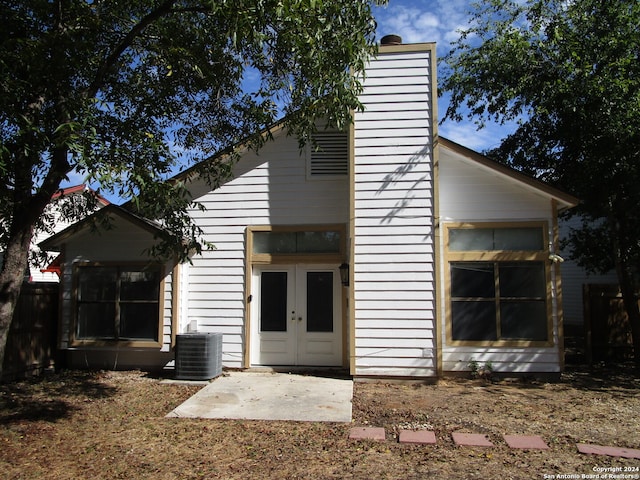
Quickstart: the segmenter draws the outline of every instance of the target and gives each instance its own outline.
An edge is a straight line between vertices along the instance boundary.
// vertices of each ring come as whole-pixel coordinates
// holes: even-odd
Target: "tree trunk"
[[[633,272],[630,266],[627,253],[629,250],[626,245],[626,231],[624,223],[624,219],[617,219],[613,221],[614,229],[613,238],[615,266],[623,301],[623,305],[628,317],[631,328],[634,359],[636,364],[640,367],[640,310],[636,296],[637,289],[634,280]]]
[[[11,233],[4,256],[4,260],[0,274],[0,379],[2,376],[4,358],[9,331],[28,264],[29,249],[33,231],[33,226],[23,221],[13,219]]]
[[[635,363],[640,367],[640,311],[637,298],[636,300],[636,290],[631,276],[623,264],[621,271],[622,275],[618,275],[623,301],[624,308],[627,314],[631,329]]]
[[[8,335],[28,264],[31,243],[35,225],[63,179],[71,169],[67,157],[67,148],[61,140],[63,146],[51,149],[51,166],[38,190],[34,193],[33,179],[31,173],[40,156],[40,152],[30,151],[30,157],[17,149],[9,154],[14,158],[14,188],[10,216],[9,234],[0,275],[0,379],[2,376],[4,359]]]

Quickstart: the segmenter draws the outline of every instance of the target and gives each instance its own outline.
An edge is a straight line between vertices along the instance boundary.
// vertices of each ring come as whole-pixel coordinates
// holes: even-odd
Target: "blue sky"
[[[405,43],[436,42],[438,57],[444,56],[449,50],[451,42],[458,38],[459,30],[469,26],[469,11],[472,0],[390,0],[387,6],[374,8],[374,14],[378,23],[377,34],[378,40],[388,34],[399,34]],[[498,146],[502,138],[515,128],[513,124],[505,126],[487,123],[482,130],[478,130],[475,124],[469,119],[459,123],[447,121],[438,127],[440,135],[477,151],[481,151]],[[83,183],[83,178],[71,172],[69,180],[63,186],[75,185]],[[437,108],[441,117],[448,105],[448,97],[440,97]]]
[[[378,39],[385,35],[393,33],[401,36],[404,43],[436,42],[438,57],[444,56],[451,48],[450,43],[459,37],[458,31],[469,26],[471,0],[390,0],[387,6],[375,8],[374,13],[378,24],[377,33]],[[499,146],[501,139],[516,128],[514,124],[504,126],[496,124],[487,123],[484,129],[478,131],[476,126],[471,120],[458,123],[447,120],[439,128],[439,134],[476,151],[480,151]],[[438,109],[441,118],[448,106],[448,97],[440,97]]]

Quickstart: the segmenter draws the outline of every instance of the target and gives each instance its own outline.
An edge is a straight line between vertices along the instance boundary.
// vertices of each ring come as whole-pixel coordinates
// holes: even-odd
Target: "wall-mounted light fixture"
[[[349,265],[346,263],[342,263],[339,267],[340,276],[342,285],[345,286],[349,286]]]

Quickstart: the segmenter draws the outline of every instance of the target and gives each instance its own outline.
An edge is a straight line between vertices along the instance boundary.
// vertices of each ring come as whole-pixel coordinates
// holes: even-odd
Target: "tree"
[[[243,138],[257,149],[269,136],[259,134],[283,114],[285,126],[304,141],[318,118],[327,118],[332,126],[343,127],[351,120],[351,111],[361,107],[357,97],[360,85],[352,72],[361,72],[369,55],[375,52],[375,26],[370,7],[385,0],[32,0],[28,2],[16,0],[0,4],[0,221],[0,252],[5,251],[0,277],[0,369],[8,331],[25,272],[31,238],[35,228],[47,228],[40,219],[48,202],[71,172],[81,175],[103,193],[131,199],[140,213],[162,221],[171,233],[156,250],[176,253],[184,261],[188,250],[203,247],[185,209],[192,204],[184,181],[164,181],[180,165],[198,164],[196,172],[215,188],[230,171],[230,162],[195,162],[213,153],[229,149]]]
[[[488,119],[501,121],[518,120],[518,126],[491,155],[519,169],[565,189],[581,199],[580,205],[568,214],[582,216],[582,226],[570,234],[571,255],[581,265],[594,272],[602,272],[615,268],[631,325],[636,362],[640,363],[640,314],[634,294],[639,287],[640,247],[640,89],[640,3],[635,0],[582,0],[574,3],[561,0],[483,0],[472,13],[472,22],[445,58],[445,71],[441,88],[451,93],[451,102],[444,118],[459,120],[465,116],[476,119],[480,126]]]

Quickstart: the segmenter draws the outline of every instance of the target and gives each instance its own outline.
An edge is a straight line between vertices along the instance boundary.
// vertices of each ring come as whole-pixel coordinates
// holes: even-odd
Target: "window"
[[[449,298],[448,303],[448,335],[450,341],[460,343],[489,342],[495,345],[523,342],[550,342],[548,271],[548,254],[544,240],[544,230],[541,226],[475,227],[451,227],[447,228]]]
[[[451,272],[451,300],[452,340],[473,341],[520,340],[547,341],[546,294],[544,264],[539,262],[455,262],[450,264]]]
[[[544,240],[542,236],[542,229],[533,227],[518,227],[496,228],[480,227],[482,228],[453,228],[449,230],[449,248],[453,251],[537,251],[544,250]]]
[[[260,232],[256,231],[253,235],[253,254],[307,254],[330,253],[339,253],[341,244],[341,235],[339,231],[266,231]]]
[[[149,341],[158,342],[160,333],[160,296],[161,270],[159,266],[146,267],[126,266],[83,266],[77,267],[76,314],[75,341]]]

